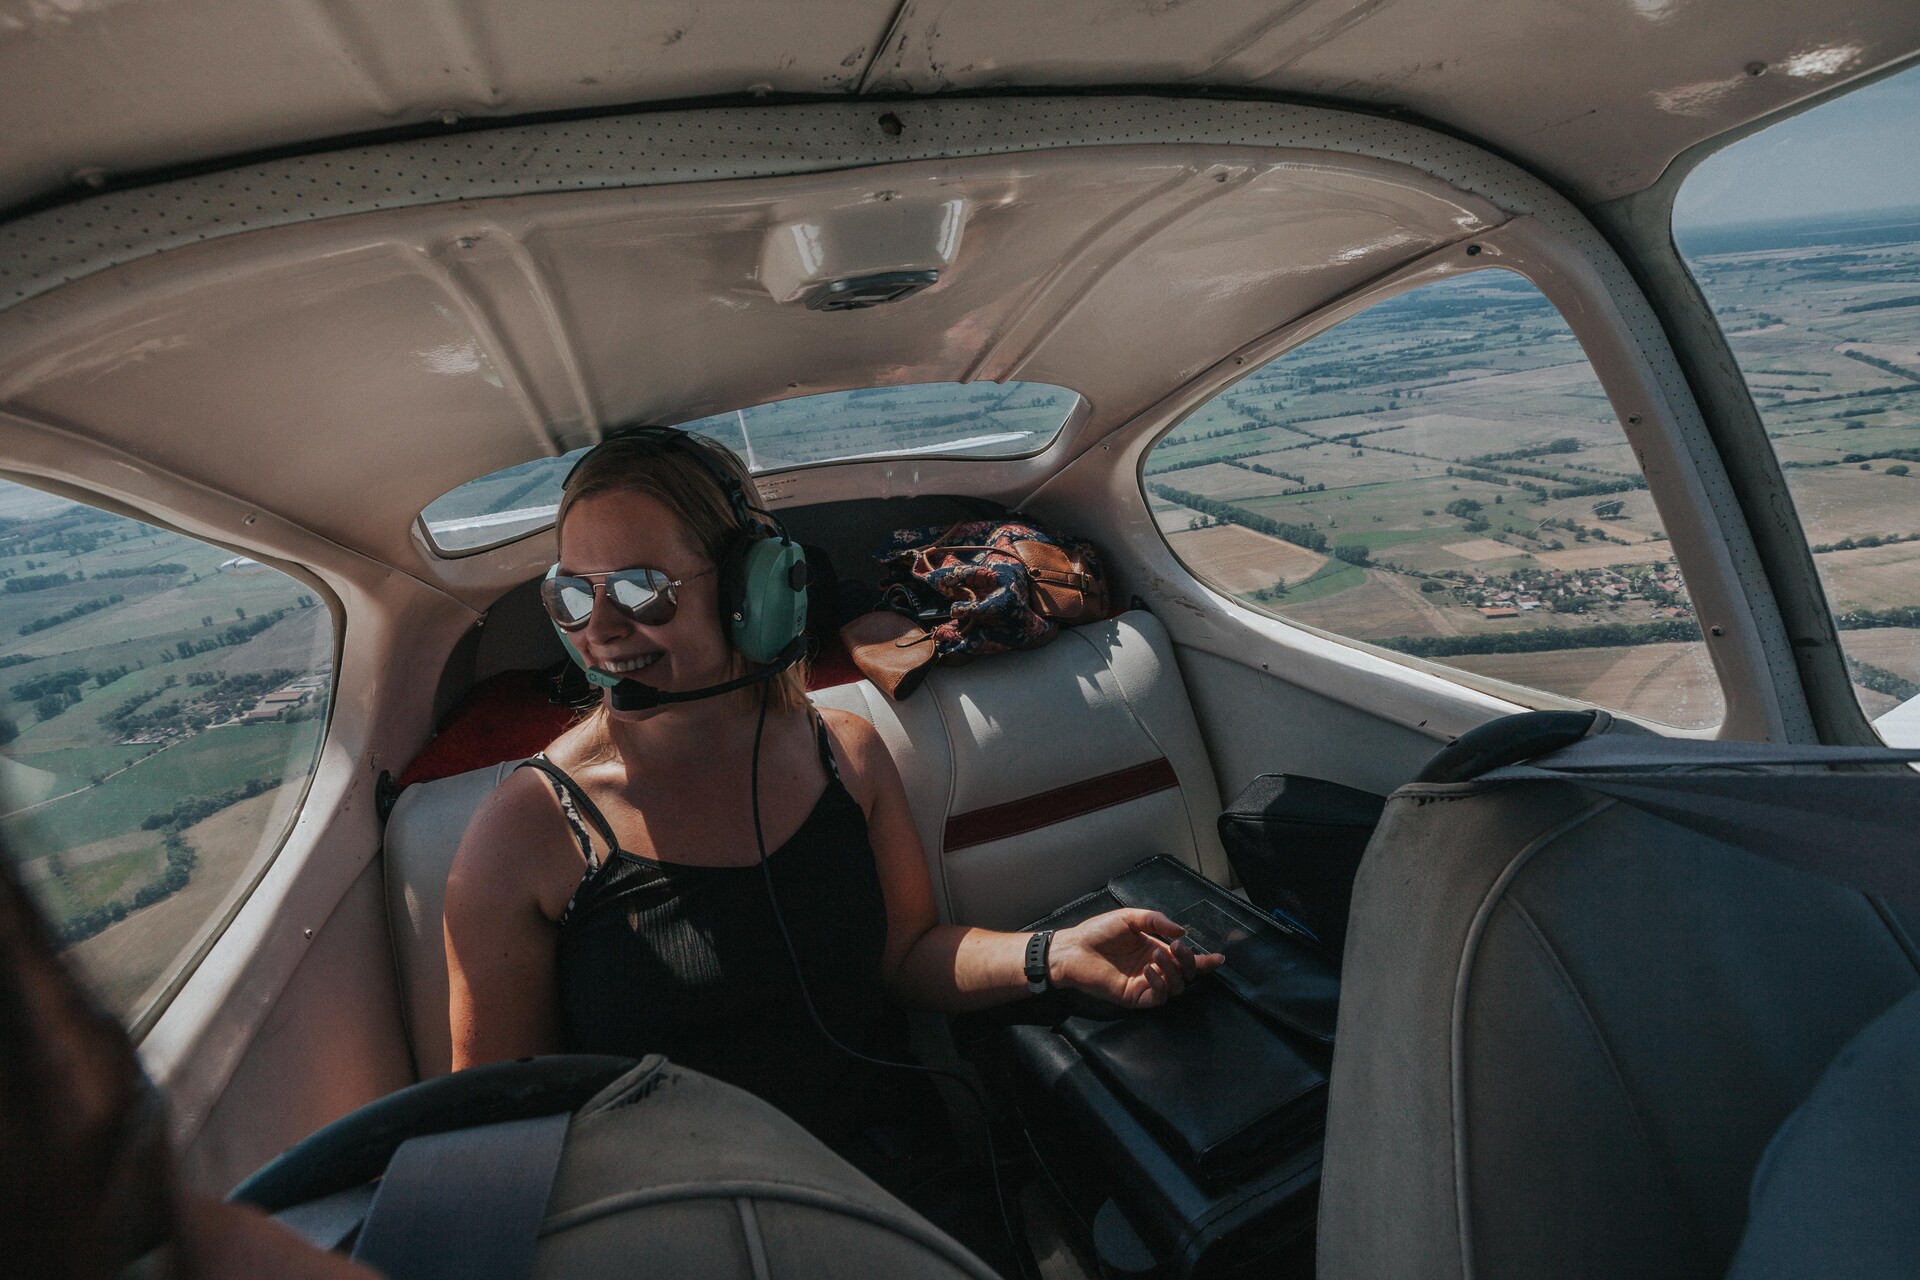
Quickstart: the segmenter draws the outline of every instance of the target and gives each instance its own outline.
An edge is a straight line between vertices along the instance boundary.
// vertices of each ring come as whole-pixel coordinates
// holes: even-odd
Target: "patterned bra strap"
[[[537,754],[521,762],[516,768],[532,767],[546,775],[560,794],[562,799],[586,818],[605,840],[610,855],[619,851],[619,846],[610,824],[578,783],[542,754]],[[590,867],[598,862],[589,846],[585,851]],[[584,844],[584,831],[581,835]]]

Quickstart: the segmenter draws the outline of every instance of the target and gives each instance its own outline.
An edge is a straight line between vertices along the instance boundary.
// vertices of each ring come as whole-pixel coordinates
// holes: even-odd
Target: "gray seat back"
[[[1322,1190],[1319,1274],[1327,1280],[1382,1278],[1693,1276],[1724,1273],[1744,1226],[1748,1185],[1765,1145],[1852,1034],[1920,984],[1910,921],[1869,896],[1768,860],[1568,782],[1485,781],[1411,785],[1394,794],[1359,872],[1346,951]]]

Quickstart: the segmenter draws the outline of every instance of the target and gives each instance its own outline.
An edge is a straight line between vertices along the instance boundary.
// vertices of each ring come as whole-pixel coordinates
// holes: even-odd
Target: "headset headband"
[[[641,439],[650,439],[692,458],[720,485],[741,530],[750,533],[762,527],[775,534],[779,532],[776,521],[755,519],[757,509],[750,504],[740,480],[704,447],[695,443],[693,434],[681,428],[644,424],[614,428],[577,460],[569,470],[562,484],[563,492],[581,467],[602,450],[611,446]]]
[[[673,449],[689,455],[721,486],[738,524],[718,558],[720,614],[734,648],[752,663],[790,665],[798,652],[791,647],[804,635],[808,600],[805,551],[790,538],[779,518],[750,504],[744,482],[716,455],[721,446],[674,427],[636,426],[615,430],[576,462],[563,483],[570,484],[579,467],[603,448],[625,442],[645,440],[658,446],[657,457]],[[600,672],[601,680],[590,667],[589,678],[608,688],[632,683]],[[564,632],[560,637],[571,657],[583,667],[588,665]],[[717,686],[698,692],[703,697],[723,690]]]

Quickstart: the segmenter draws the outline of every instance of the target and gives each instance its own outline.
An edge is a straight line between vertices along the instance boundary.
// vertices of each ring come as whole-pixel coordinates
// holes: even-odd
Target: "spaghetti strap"
[[[619,844],[608,821],[578,783],[541,753],[524,760],[516,768],[533,767],[547,776],[580,843],[590,871],[596,868],[600,862],[593,852],[580,823],[582,815],[595,828],[606,842],[609,856],[620,851]]]
[[[816,712],[814,716],[816,728],[816,741],[821,760],[832,782],[837,783],[842,782],[833,754],[831,741],[823,717]]]

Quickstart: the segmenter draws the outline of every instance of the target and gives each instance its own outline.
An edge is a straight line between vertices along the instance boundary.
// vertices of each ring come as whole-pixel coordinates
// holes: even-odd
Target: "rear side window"
[[[1558,312],[1527,279],[1493,268],[1420,287],[1385,301],[1271,362],[1198,409],[1157,444],[1144,467],[1151,507],[1174,552],[1200,577],[1256,608],[1357,641],[1520,687],[1620,710],[1678,728],[1718,725],[1724,705],[1685,586],[1630,446],[1586,357]]]
[[[679,424],[729,447],[755,474],[838,461],[913,455],[1002,459],[1039,452],[1054,440],[1082,402],[1078,393],[1046,383],[918,384],[867,388],[792,398]],[[486,549],[551,525],[566,475],[585,449],[555,458],[541,458],[470,481],[435,500],[421,512],[426,533],[437,551],[456,554]]]
[[[327,720],[334,648],[331,616],[311,587],[254,561],[181,535],[10,483],[0,484],[0,839],[64,945],[109,1005],[130,1024],[152,1007],[221,927],[291,826],[313,768]]]
[[[1679,193],[1674,216],[1675,240],[1722,327],[1779,459],[1834,617],[1858,702],[1886,740],[1920,747],[1920,71],[1910,71],[1804,113],[1728,147],[1695,169]]]

